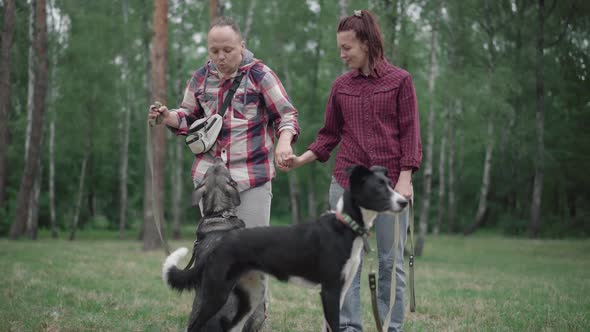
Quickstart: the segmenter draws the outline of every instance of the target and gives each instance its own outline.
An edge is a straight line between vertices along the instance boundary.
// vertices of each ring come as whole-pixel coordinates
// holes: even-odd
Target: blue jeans
[[[393,266],[393,255],[392,248],[395,234],[394,215],[380,214],[376,219],[374,232],[377,242],[377,251],[379,264],[378,283],[378,307],[381,319],[385,319],[389,308],[389,301],[391,282],[391,274]],[[405,209],[400,216],[400,224],[401,236],[396,255],[396,279],[395,302],[392,313],[388,332],[399,332],[403,330],[403,326],[405,303],[405,272],[403,267],[404,259],[403,252],[407,237],[407,233],[409,210]],[[362,325],[360,293],[360,283],[362,266],[362,262],[345,297],[340,313],[340,332],[355,332],[363,330]],[[330,207],[334,209],[344,190],[333,177],[329,194]],[[375,323],[371,319],[371,324]]]

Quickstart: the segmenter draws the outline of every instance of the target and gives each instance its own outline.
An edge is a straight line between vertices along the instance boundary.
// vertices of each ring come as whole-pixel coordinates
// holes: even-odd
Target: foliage
[[[388,59],[412,74],[418,97],[423,127],[429,106],[433,104],[436,113],[434,157],[438,156],[445,121],[441,115],[444,109],[449,110],[455,130],[450,142],[455,146],[457,224],[460,229],[472,223],[479,197],[486,143],[487,115],[494,114],[497,143],[492,162],[492,181],[485,227],[496,227],[510,234],[521,234],[529,220],[535,156],[535,42],[537,35],[537,7],[533,1],[444,1],[440,11],[436,2],[417,0],[350,0],[348,9],[371,8],[381,23]],[[82,161],[88,152],[89,166],[81,216],[82,227],[97,215],[107,220],[111,229],[118,225],[121,128],[125,108],[131,111],[129,170],[129,219],[141,220],[144,189],[146,128],[145,114],[148,104],[147,62],[150,55],[143,40],[149,40],[153,2],[146,0],[90,1],[51,0],[53,17],[70,20],[67,28],[60,30],[50,27],[51,87],[53,95],[48,101],[49,112],[56,117],[56,208],[61,229],[68,229],[73,213]],[[590,136],[583,124],[590,122],[590,88],[589,57],[590,3],[569,0],[555,3],[548,11],[544,36],[548,46],[544,53],[546,96],[545,135],[545,179],[542,205],[543,235],[550,237],[589,235],[590,176],[582,170],[590,168]],[[325,103],[333,80],[344,71],[335,40],[335,32],[339,17],[339,2],[320,0],[296,1],[257,0],[246,46],[278,74],[299,112],[302,131],[293,149],[301,154],[313,140],[323,123]],[[192,72],[206,61],[206,33],[208,25],[208,1],[171,1],[169,18],[168,105],[175,107]],[[17,15],[13,53],[9,160],[8,205],[0,211],[0,235],[5,235],[14,215],[16,196],[23,166],[26,119],[28,32],[29,5],[17,0]],[[306,165],[296,171],[304,219],[310,214],[307,197],[314,192],[318,211],[325,210],[332,163]],[[273,183],[273,217],[288,221],[290,208],[288,177],[280,172]],[[430,35],[435,17],[440,20],[437,44],[438,74],[435,94],[428,94]],[[41,228],[49,225],[47,126],[44,130],[43,180],[39,215]],[[223,14],[234,16],[244,29],[251,2],[226,0]],[[187,196],[183,202],[185,225],[193,225],[197,217]],[[184,193],[190,192],[190,154],[186,149],[182,171],[186,179]],[[167,167],[166,206],[170,206],[172,166]],[[419,171],[414,177],[416,196],[420,206],[422,175]],[[436,167],[433,176],[434,192],[441,176]],[[129,16],[125,24],[122,10],[125,3],[129,6]],[[129,62],[127,73],[121,61],[125,55]],[[431,219],[437,215],[436,204],[432,204]],[[169,146],[178,139],[169,134]],[[171,219],[172,211],[166,211],[166,219]]]

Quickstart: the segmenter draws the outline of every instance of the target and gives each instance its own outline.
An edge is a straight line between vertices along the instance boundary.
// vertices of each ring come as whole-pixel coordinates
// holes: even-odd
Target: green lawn
[[[493,235],[478,235],[470,238],[444,236],[427,238],[425,255],[416,262],[417,313],[406,312],[405,331],[590,331],[590,240],[534,240],[505,238]],[[159,274],[164,255],[161,251],[143,253],[139,242],[115,240],[116,233],[93,240],[82,232],[78,241],[52,240],[45,237],[37,241],[18,241],[0,240],[0,331],[182,331],[192,303],[192,293],[179,294],[164,287]],[[271,280],[269,317],[266,331],[319,331],[322,320],[318,290],[301,288]],[[374,331],[365,276],[363,280],[363,291],[365,331]],[[192,241],[171,242],[171,247],[190,246]]]

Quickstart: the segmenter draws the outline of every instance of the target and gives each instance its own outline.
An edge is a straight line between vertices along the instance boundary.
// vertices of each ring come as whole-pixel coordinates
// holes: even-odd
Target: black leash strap
[[[225,98],[220,110],[219,110],[218,114],[223,117],[234,95],[237,90],[244,75],[244,72],[241,72],[241,73],[237,75],[233,82],[232,86],[230,88],[228,93]]]
[[[189,269],[190,269],[194,262],[196,257],[196,250],[198,242],[198,240],[195,240],[193,246],[192,255],[189,261],[184,269],[185,271]]]
[[[415,291],[414,282],[415,249],[414,246],[414,217],[413,196],[409,203],[409,217],[410,239],[410,243],[409,266],[409,275],[410,297],[410,311],[415,313],[416,309]]]
[[[236,77],[226,96],[220,109],[217,114],[223,117],[234,95],[237,90],[244,75],[244,72],[240,72]],[[214,118],[212,122],[206,121],[198,125],[193,128],[189,128],[188,133],[193,134],[201,130],[203,126],[209,124],[209,128],[212,127],[216,120]],[[201,139],[196,137],[195,140]]]
[[[372,271],[369,274],[369,285],[370,289],[371,297],[372,308],[373,314],[378,331],[381,332],[383,329],[382,324],[378,310],[376,283],[376,278],[375,273],[376,272]]]

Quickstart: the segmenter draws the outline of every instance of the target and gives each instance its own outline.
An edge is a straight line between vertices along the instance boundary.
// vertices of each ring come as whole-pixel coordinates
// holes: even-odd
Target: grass
[[[445,236],[427,238],[424,256],[417,260],[416,271],[417,313],[406,312],[405,331],[590,331],[590,240],[533,240],[505,238],[493,234],[466,238]],[[159,271],[164,257],[163,251],[141,252],[141,243],[131,240],[116,240],[117,233],[99,236],[98,240],[82,232],[78,241],[52,240],[44,236],[38,241],[18,241],[0,240],[0,331],[181,331],[185,326],[192,302],[192,293],[179,294],[163,287]],[[319,331],[322,319],[318,290],[282,284],[271,278],[267,331]],[[365,331],[375,331],[372,318],[368,290],[364,275],[362,300]],[[190,240],[171,242],[173,248],[192,245]],[[367,260],[364,271],[369,271]]]

